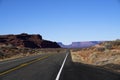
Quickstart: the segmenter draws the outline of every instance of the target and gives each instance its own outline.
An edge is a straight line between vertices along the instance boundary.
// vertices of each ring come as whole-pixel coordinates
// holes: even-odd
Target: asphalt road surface
[[[46,55],[49,55],[47,54],[39,54],[41,55],[29,56],[28,56],[16,59],[4,61],[0,61],[0,72],[7,70],[18,65],[32,60],[42,57]]]
[[[61,66],[66,55],[66,53],[57,53],[55,54],[48,54],[40,56],[40,55],[36,58],[38,59],[29,62],[27,62],[31,64],[29,64],[25,63],[20,65],[13,68],[13,70],[11,67],[10,72],[9,69],[5,71],[3,72],[1,74],[3,75],[0,75],[0,80],[55,80],[56,77]],[[3,67],[5,67],[10,66],[15,63],[15,64],[19,64],[17,63],[21,64],[19,63],[19,59],[18,61],[16,60],[14,61],[4,62],[0,63],[1,67],[2,65],[6,65],[6,66]],[[28,61],[28,59],[31,60],[31,58],[27,58]],[[20,60],[23,61],[27,59],[25,59]],[[6,72],[6,73],[5,74],[3,73]],[[11,64],[9,63],[13,63]],[[8,65],[6,64],[8,64],[10,65]],[[9,71],[7,72],[6,71]]]
[[[0,63],[0,80],[55,80],[57,75],[60,70],[62,64],[66,55],[68,52],[67,53],[63,53],[49,54],[40,55],[36,56],[23,58],[9,61],[1,62]],[[67,58],[61,74],[59,80],[120,80],[120,75],[116,73],[114,73],[101,69],[87,65],[85,65],[78,63],[73,63],[71,58],[70,53]]]

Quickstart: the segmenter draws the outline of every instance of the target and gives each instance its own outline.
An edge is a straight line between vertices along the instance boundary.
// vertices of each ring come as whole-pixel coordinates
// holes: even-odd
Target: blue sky
[[[0,34],[19,34],[25,32],[25,33],[36,34],[40,34],[42,35],[44,39],[60,42],[62,42],[66,44],[69,44],[74,41],[83,41],[102,40],[114,40],[120,38],[120,0],[0,0]]]

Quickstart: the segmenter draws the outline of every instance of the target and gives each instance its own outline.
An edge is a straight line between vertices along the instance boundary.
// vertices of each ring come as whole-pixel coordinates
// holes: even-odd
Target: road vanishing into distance
[[[111,72],[101,69],[87,65],[82,64],[78,63],[73,63],[69,51],[68,51],[64,53],[58,53],[44,54],[33,56],[21,58],[7,61],[4,61],[0,62],[0,80],[120,80],[120,74]]]

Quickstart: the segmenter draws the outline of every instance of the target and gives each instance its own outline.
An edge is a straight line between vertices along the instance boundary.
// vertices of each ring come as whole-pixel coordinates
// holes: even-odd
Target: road
[[[65,59],[67,53],[57,53],[55,54],[50,54],[38,55],[36,56],[23,58],[9,61],[1,62],[0,63],[0,69],[2,72],[6,72],[7,73],[0,75],[0,80],[55,80],[60,70],[62,64]],[[73,63],[71,58],[70,53],[67,58],[61,74],[59,80],[120,80],[120,74],[115,73],[111,72],[98,68],[97,68],[93,66],[86,65],[78,63]],[[8,66],[11,66],[11,68],[8,69]],[[3,69],[4,71],[1,70]],[[5,71],[9,71],[7,72]],[[14,66],[16,67],[13,67]]]
[[[41,55],[29,56],[28,56],[16,59],[4,61],[0,61],[0,72],[4,71],[11,68],[23,63],[36,59],[40,57],[42,57],[46,55],[49,55],[47,54],[39,54]]]
[[[4,74],[0,76],[0,80],[55,80],[56,77],[63,61],[66,55],[66,53],[60,53],[62,54],[56,53],[58,54],[50,54],[49,57],[48,54],[44,55],[41,56],[41,55],[33,57],[36,58],[38,58],[37,61],[34,62],[24,66],[16,69],[15,67],[15,70],[12,70],[8,73]],[[9,67],[8,66],[14,67],[13,66],[12,64],[21,64],[20,61],[23,62],[26,60],[26,57],[25,59],[17,60],[15,60],[7,62],[2,62],[1,61],[0,66],[4,65],[4,67],[7,67],[7,68],[4,69],[5,68],[1,67],[5,70],[6,69]],[[31,58],[27,58],[27,60],[27,61],[32,59],[34,59],[30,57]],[[44,59],[41,58],[44,57],[46,58],[42,58]],[[48,56],[47,57],[46,57],[44,56]]]
[[[63,71],[59,80],[120,80],[120,73],[115,72],[111,71],[98,67],[91,65],[74,62],[74,64],[71,60],[71,56],[68,56],[68,59],[71,64],[67,65],[65,65]]]

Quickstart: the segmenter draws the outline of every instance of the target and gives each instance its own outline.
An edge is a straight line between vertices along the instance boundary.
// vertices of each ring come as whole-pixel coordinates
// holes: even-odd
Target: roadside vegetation
[[[119,40],[111,41],[106,41],[102,43],[89,48],[77,49],[71,49],[71,54],[73,62],[77,62],[87,64],[98,66],[103,68],[115,71],[120,72],[120,40],[118,39]]]
[[[27,48],[23,47],[25,48],[17,47],[14,46],[10,44],[8,45],[0,46],[0,61],[14,59],[27,56],[32,56],[41,54],[52,53],[61,53],[67,51],[65,49],[57,48],[34,48],[36,49],[31,48]]]

